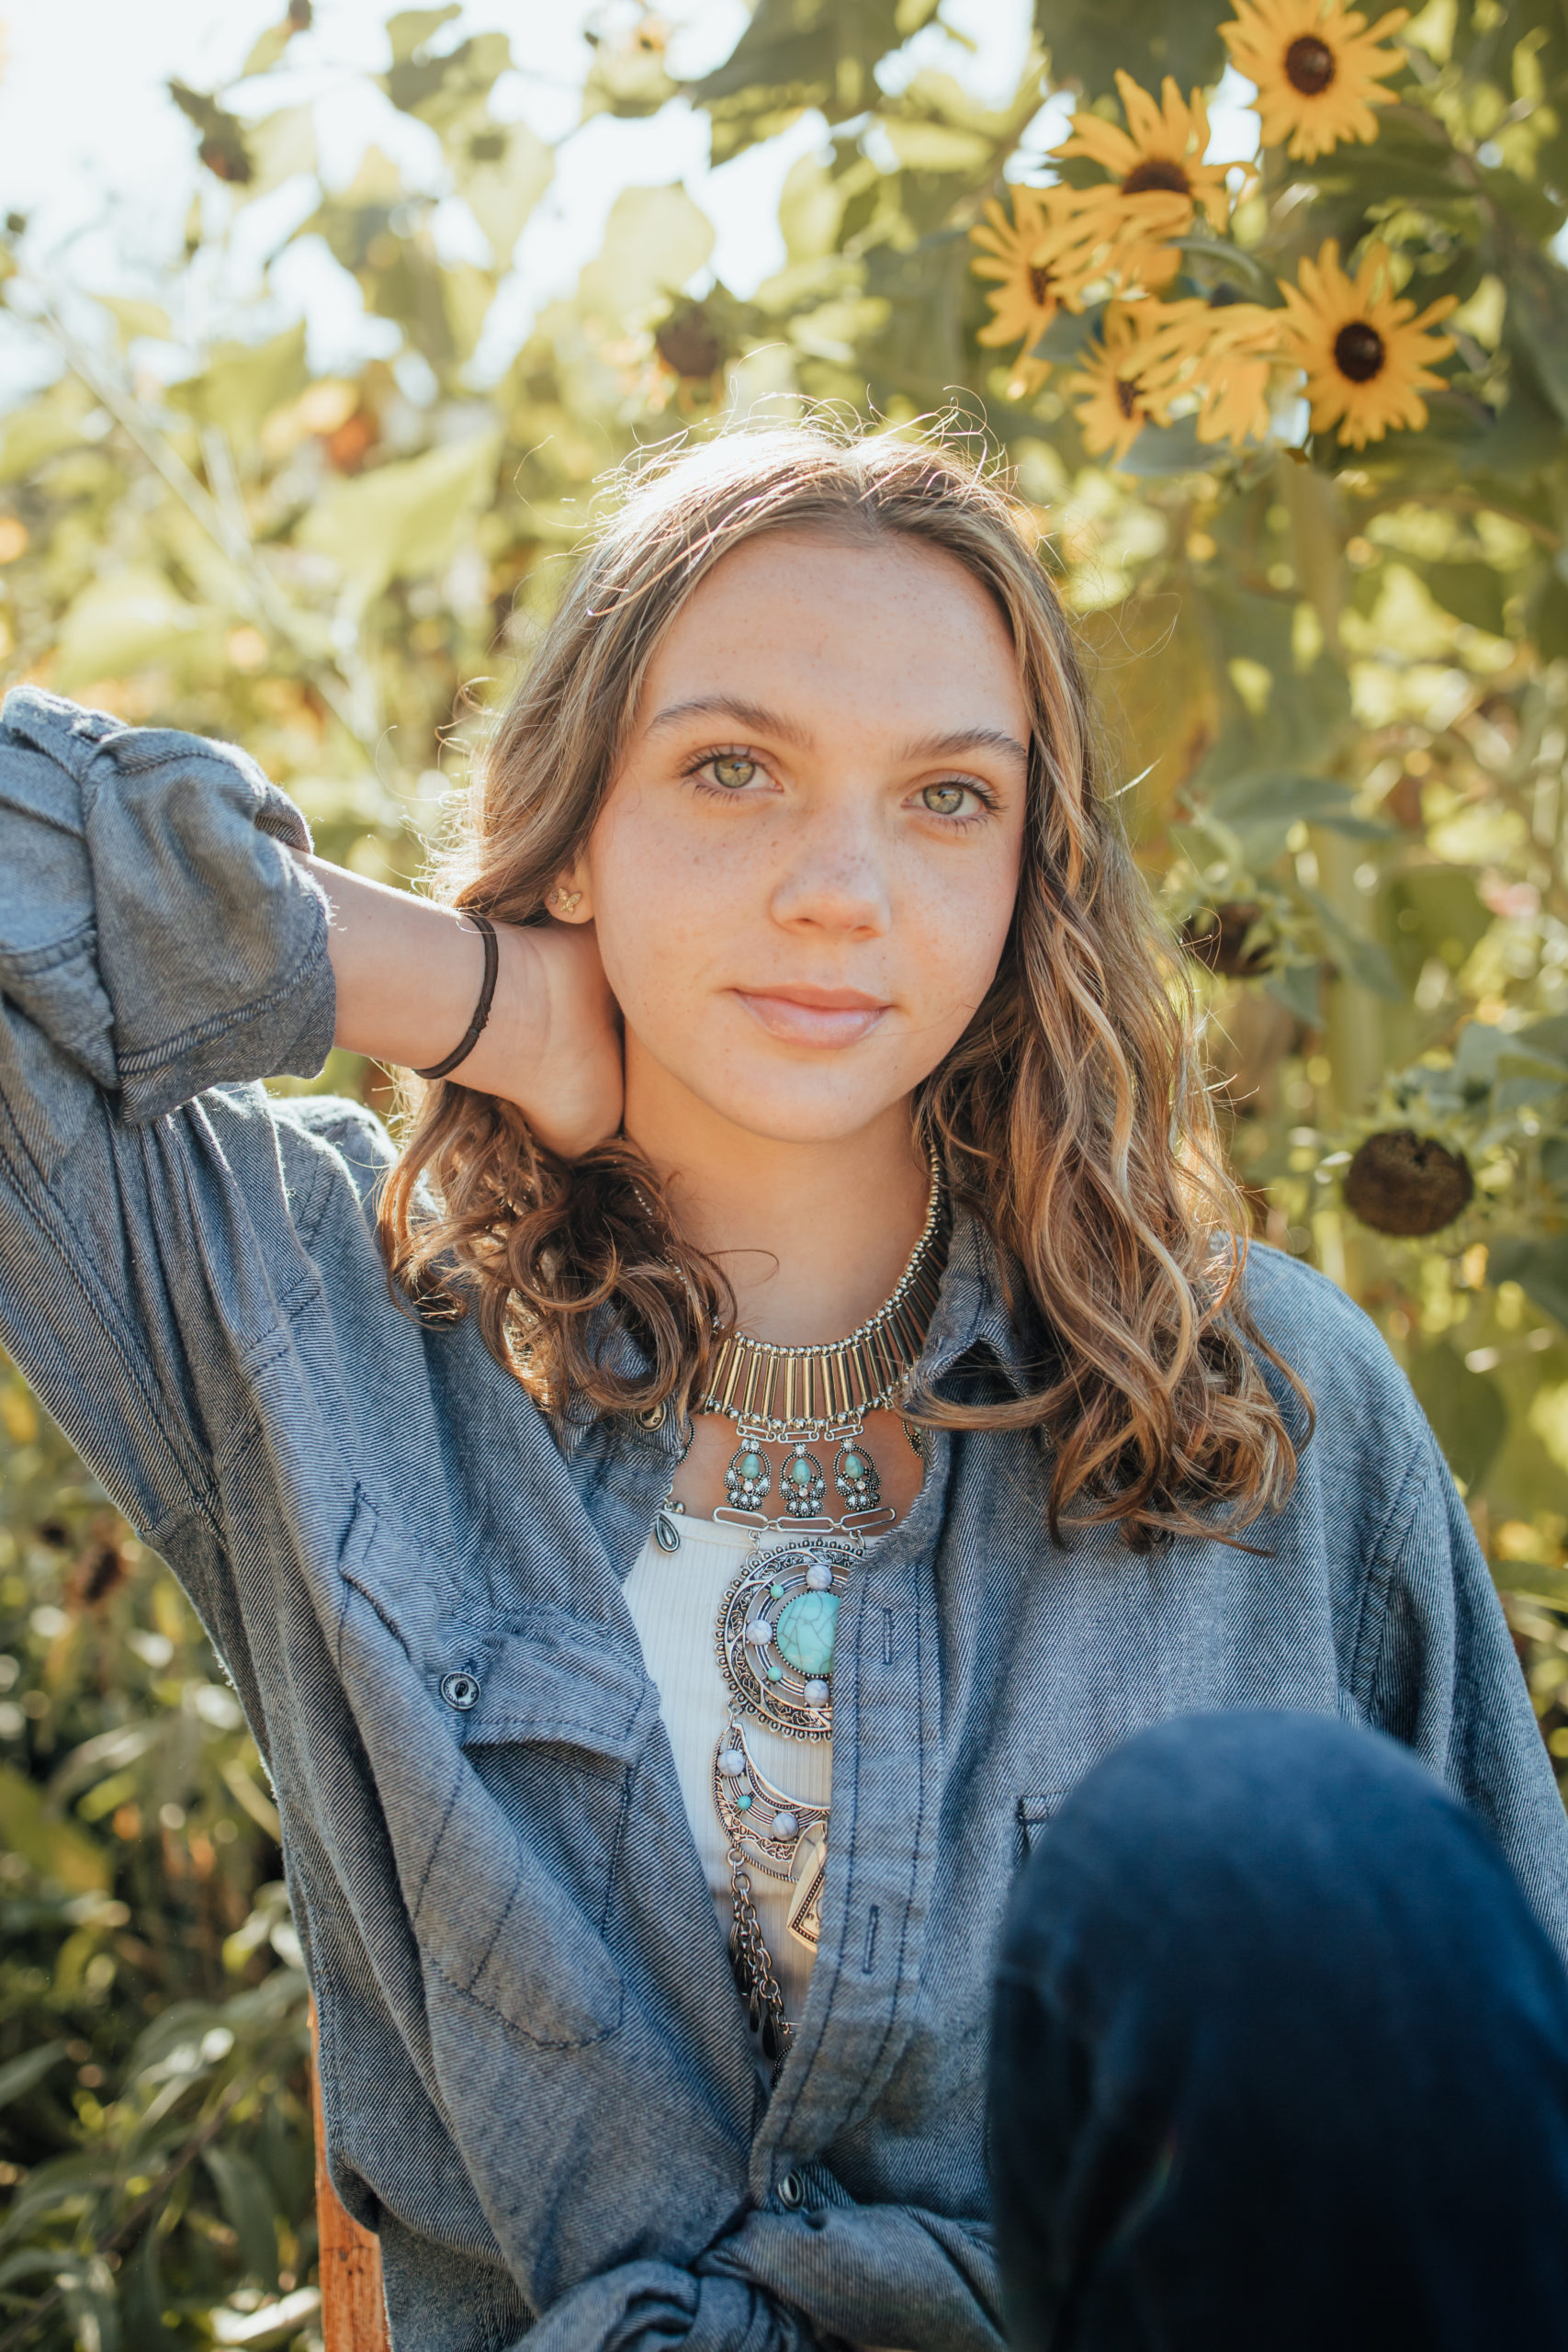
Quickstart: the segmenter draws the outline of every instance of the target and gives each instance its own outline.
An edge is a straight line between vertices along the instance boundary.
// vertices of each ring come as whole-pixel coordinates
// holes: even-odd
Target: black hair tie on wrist
[[[412,1072],[423,1080],[436,1080],[448,1076],[468,1057],[489,1021],[499,968],[499,947],[494,925],[486,915],[471,908],[462,910],[483,935],[484,970],[480,990],[471,1023],[454,1051],[437,1064]]]

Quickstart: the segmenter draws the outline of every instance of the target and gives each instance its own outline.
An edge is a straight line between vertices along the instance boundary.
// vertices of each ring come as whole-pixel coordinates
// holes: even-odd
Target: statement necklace
[[[708,1391],[697,1409],[723,1414],[737,1425],[738,1447],[726,1474],[727,1502],[714,1517],[750,1527],[752,1549],[721,1603],[715,1632],[716,1659],[729,1693],[728,1717],[715,1749],[711,1790],[726,1836],[732,1899],[729,1960],[749,2018],[777,2078],[792,2035],[784,2000],[752,1897],[752,1871],[791,1883],[788,1932],[813,1951],[818,1940],[829,1819],[828,1808],[798,1802],[761,1774],[746,1744],[747,1716],[790,1738],[817,1742],[831,1737],[831,1667],[842,1586],[863,1555],[863,1537],[897,1516],[881,1499],[879,1473],[863,1436],[864,1417],[898,1398],[924,1347],[939,1293],[947,1239],[939,1167],[934,1154],[925,1226],[886,1304],[846,1339],[812,1347],[782,1348],[733,1332],[720,1345]],[[790,1449],[777,1478],[783,1511],[772,1519],[760,1508],[775,1489],[769,1446]],[[828,1478],[818,1448],[836,1447],[833,1474],[841,1510],[824,1513]],[[680,1532],[666,1509],[655,1520],[655,1540],[668,1552],[680,1548]],[[764,1551],[762,1534],[787,1535],[788,1542]]]
[[[864,1416],[886,1407],[899,1395],[925,1344],[940,1289],[946,1241],[939,1164],[933,1152],[928,1210],[920,1236],[889,1299],[843,1340],[787,1349],[733,1331],[722,1340],[701,1410],[721,1414],[737,1424],[738,1446],[725,1476],[728,1501],[714,1516],[744,1523],[769,1524],[761,1508],[773,1490],[773,1471],[764,1449],[777,1445],[791,1449],[778,1479],[784,1518],[806,1532],[865,1531],[894,1517],[881,1504],[877,1466],[863,1442]],[[835,1446],[834,1484],[843,1508],[839,1513],[822,1512],[828,1480],[815,1446]]]

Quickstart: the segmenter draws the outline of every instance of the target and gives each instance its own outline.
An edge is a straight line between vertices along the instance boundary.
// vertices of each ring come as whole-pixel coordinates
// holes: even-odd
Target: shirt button
[[[440,1695],[446,1703],[457,1711],[465,1712],[471,1710],[480,1697],[480,1685],[476,1678],[467,1672],[454,1672],[444,1675],[439,1685]]]
[[[799,2172],[792,2167],[783,2175],[777,2185],[777,2192],[780,2201],[785,2208],[794,2211],[803,2203],[805,2195],[805,2184]]]
[[[643,1428],[655,1431],[662,1426],[665,1417],[665,1408],[661,1405],[656,1405],[638,1412],[635,1418]]]

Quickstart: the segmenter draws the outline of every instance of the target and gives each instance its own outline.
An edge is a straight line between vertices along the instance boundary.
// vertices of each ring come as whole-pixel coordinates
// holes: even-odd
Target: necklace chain
[[[734,1330],[726,1335],[717,1351],[708,1389],[698,1409],[723,1415],[763,1442],[794,1444],[858,1432],[866,1413],[884,1408],[897,1396],[921,1352],[937,1301],[946,1249],[940,1168],[933,1152],[930,1199],[922,1231],[893,1293],[879,1309],[843,1340],[807,1346],[782,1347]]]

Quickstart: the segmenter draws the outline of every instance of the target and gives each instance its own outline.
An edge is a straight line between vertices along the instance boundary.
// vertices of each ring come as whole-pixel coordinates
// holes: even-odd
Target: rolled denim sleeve
[[[311,847],[300,810],[238,749],[172,730],[136,729],[28,686],[7,695],[0,718],[0,991],[80,1076],[114,1096],[117,1117],[132,1125],[153,1120],[216,1083],[319,1071],[331,1046],[335,1012],[324,896],[289,852]]]
[[[331,1043],[334,1014],[324,897],[291,852],[310,842],[303,817],[242,752],[185,734],[136,729],[29,688],[6,697],[0,725],[0,1337],[44,1403],[139,1531],[166,1553],[186,1516],[212,1515],[214,1450],[250,1408],[242,1372],[243,1348],[284,1319],[280,1297],[301,1274],[302,1254],[265,1094],[243,1081],[318,1069]],[[197,1599],[214,1623],[219,1598],[204,1590]]]

